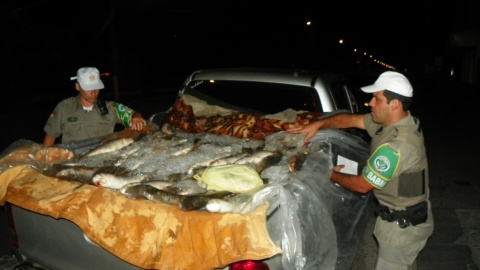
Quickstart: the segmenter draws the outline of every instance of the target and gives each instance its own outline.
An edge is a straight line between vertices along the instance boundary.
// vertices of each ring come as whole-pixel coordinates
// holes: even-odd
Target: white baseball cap
[[[93,90],[102,89],[104,88],[104,85],[100,78],[100,74],[97,68],[93,67],[84,67],[77,70],[77,76],[69,78],[72,80],[76,79],[79,84],[84,91],[89,91]]]
[[[400,73],[391,71],[386,71],[380,75],[374,84],[362,87],[361,88],[363,92],[370,93],[381,91],[385,89],[403,96],[409,97],[413,97],[413,90],[412,86],[409,81],[405,76]]]

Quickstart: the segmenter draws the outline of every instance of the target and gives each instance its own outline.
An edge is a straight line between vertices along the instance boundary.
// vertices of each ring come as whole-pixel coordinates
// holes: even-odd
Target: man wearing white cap
[[[419,120],[411,115],[409,109],[412,103],[413,89],[408,79],[398,72],[388,71],[381,74],[374,84],[360,88],[367,93],[372,93],[373,97],[369,103],[372,112],[368,114],[339,114],[317,121],[305,126],[296,127],[289,130],[290,133],[306,133],[305,142],[309,141],[320,128],[356,128],[365,129],[371,137],[371,154],[364,167],[361,175],[351,175],[342,173],[343,164],[338,164],[333,168],[330,180],[351,191],[361,193],[367,193],[373,190],[377,203],[377,216],[374,233],[378,243],[378,254],[375,269],[397,270],[415,269],[415,259],[433,232],[434,225],[429,198],[428,167],[427,159],[423,136]]]
[[[141,114],[119,103],[112,101],[101,102],[98,98],[100,90],[104,88],[98,69],[94,67],[85,67],[78,69],[76,77],[71,77],[72,80],[76,79],[75,88],[79,93],[76,97],[72,97],[59,102],[51,114],[44,127],[46,134],[44,138],[44,145],[49,146],[53,145],[58,137],[62,136],[62,143],[84,140],[108,135],[114,132],[115,126],[117,123],[136,130],[141,130],[146,126],[146,122]]]

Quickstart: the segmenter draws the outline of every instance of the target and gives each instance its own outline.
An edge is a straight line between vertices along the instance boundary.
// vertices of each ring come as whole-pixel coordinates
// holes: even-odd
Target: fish
[[[162,203],[175,206],[179,206],[180,202],[181,195],[174,194],[169,192],[158,189],[152,186],[146,185],[144,185],[143,196],[149,200],[156,202]]]
[[[149,180],[141,183],[144,185],[148,185],[156,188],[162,190],[169,190],[170,187],[175,186],[175,183],[169,181],[163,180]]]
[[[188,143],[188,140],[184,138],[181,138],[175,137],[175,139],[165,140],[160,141],[160,142],[152,147],[152,153],[155,154],[159,154],[163,152],[167,151],[175,147],[180,147],[186,143]]]
[[[129,172],[129,170],[124,167],[120,166],[104,166],[99,168],[98,168],[95,174],[103,173],[107,173],[112,174],[119,176],[122,175],[127,175]]]
[[[304,153],[300,153],[290,157],[287,162],[288,167],[290,172],[295,172],[301,169],[301,167],[303,164],[307,156],[308,155]]]
[[[260,151],[255,152],[252,154],[244,157],[234,162],[234,164],[238,164],[249,165],[253,166],[255,170],[259,173],[260,173],[265,169],[271,166],[275,165],[281,160],[282,156],[281,152],[260,150]]]
[[[244,152],[242,152],[242,153],[231,156],[230,156],[223,158],[217,159],[209,163],[209,166],[217,166],[222,165],[231,164],[248,155],[248,153]]]
[[[140,166],[144,165],[145,162],[141,160],[136,160],[135,163],[131,162],[133,164],[130,164],[129,169],[133,171],[134,170],[138,169]]]
[[[138,182],[134,182],[123,185],[119,190],[120,193],[124,195],[128,198],[146,198],[143,194],[146,188],[146,186],[151,186],[160,190],[170,191],[172,189],[168,189],[176,184],[174,184],[174,183],[162,180],[148,180],[150,181]]]
[[[224,198],[233,194],[233,193],[226,191],[217,192],[215,191],[210,191],[206,193],[199,195],[184,196],[180,198],[179,208],[184,211],[198,210],[206,207],[207,203],[212,199],[219,199]]]
[[[165,134],[169,136],[173,136],[174,134],[174,132],[171,124],[167,123],[164,123],[161,128],[161,131]]]
[[[130,198],[137,197],[145,197],[141,192],[145,191],[145,187],[137,187],[140,186],[150,186],[158,189],[164,191],[168,192],[172,194],[188,196],[202,194],[207,192],[207,190],[199,185],[197,181],[192,179],[185,179],[187,180],[182,180],[176,183],[166,181],[162,180],[153,180],[141,182],[137,182],[129,183],[123,186],[119,189],[120,193]]]
[[[119,175],[127,173],[127,171],[125,168],[118,166],[111,166],[95,167],[87,166],[76,164],[68,163],[70,164],[53,164],[45,168],[42,172],[42,174],[52,177],[55,177],[62,180],[77,181],[83,183],[93,184],[92,179],[95,174],[103,172]]]
[[[96,147],[81,154],[78,159],[81,159],[98,155],[112,152],[117,151],[133,143],[135,139],[131,138],[118,138],[120,139],[111,140],[99,145]]]
[[[212,165],[211,164],[211,163],[223,158],[230,156],[230,154],[228,153],[219,153],[219,156],[198,162],[191,165],[190,166],[188,169],[187,173],[190,174],[194,174],[197,170],[206,168]]]
[[[143,176],[136,176],[116,175],[108,173],[99,173],[94,176],[92,180],[93,184],[100,187],[103,187],[117,190],[121,188],[125,185],[130,183],[141,182],[147,180],[147,177]]]
[[[181,210],[186,211],[197,210],[203,208],[207,204],[210,199],[215,198],[225,198],[223,197],[233,194],[229,192],[210,192],[207,194],[186,196],[182,195],[174,194],[163,190],[157,189],[149,185],[145,185],[144,196],[148,199],[155,202],[162,203],[170,205],[179,207]]]
[[[173,173],[175,174],[166,175],[168,176],[164,177],[164,180],[170,182],[175,183],[189,176],[188,174],[184,173]]]
[[[56,177],[56,176],[60,171],[73,168],[77,168],[88,167],[82,164],[72,163],[65,164],[63,163],[54,163],[44,167],[42,171],[42,174],[50,177]]]
[[[192,179],[183,179],[185,180],[181,180],[178,182],[173,186],[168,187],[166,190],[179,195],[194,195],[203,194],[207,192],[207,189],[204,188],[200,186],[196,180]]]
[[[289,158],[287,162],[287,165],[290,172],[295,172],[301,169],[302,165],[310,152],[312,147],[314,152],[319,150],[319,146],[317,145],[313,145],[309,142],[307,142],[297,148],[296,153]]]
[[[257,151],[234,162],[236,164],[259,163],[257,162],[259,162],[263,159],[270,156],[278,156],[282,155],[278,152],[262,150],[258,151]]]
[[[173,156],[178,156],[186,154],[194,149],[194,145],[187,145],[183,147],[176,151],[170,154]]]
[[[207,212],[214,212],[223,213],[232,212],[234,208],[234,204],[228,201],[221,199],[210,199],[207,203],[205,207]]]
[[[61,170],[55,175],[55,177],[62,180],[77,181],[83,183],[93,184],[92,180],[95,173],[98,169],[99,168],[91,167],[81,167],[77,166],[79,167],[74,167]]]
[[[187,171],[188,174],[192,174],[194,170],[210,166],[210,163],[216,160],[230,156],[236,151],[238,151],[238,147],[230,145],[220,145],[213,143],[196,143],[200,145],[197,149],[196,147],[197,155],[202,159],[190,165]]]
[[[129,149],[128,150],[126,146],[124,149],[125,151],[122,152],[118,159],[116,159],[113,163],[113,165],[118,166],[120,166],[124,161],[133,156],[136,156],[137,154],[136,152],[140,150],[141,146],[140,143]]]
[[[237,213],[244,214],[248,213],[254,209],[258,205],[258,201],[248,199],[254,194],[242,196],[245,198],[239,198],[237,193],[234,197],[216,198],[209,200],[205,207],[206,211],[210,212],[227,213]]]
[[[193,175],[198,174],[202,172],[210,166],[203,164],[205,163],[200,163],[190,166],[187,172],[188,175]],[[207,162],[211,162],[213,160],[211,160]]]
[[[144,195],[146,187],[146,186],[141,183],[136,182],[134,183],[130,183],[123,186],[119,189],[119,192],[129,199],[147,199]]]

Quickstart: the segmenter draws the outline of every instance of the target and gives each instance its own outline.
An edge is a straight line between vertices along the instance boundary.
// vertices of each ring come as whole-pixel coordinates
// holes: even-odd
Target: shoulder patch
[[[122,112],[126,111],[128,109],[125,105],[117,103],[114,103],[114,107],[118,110],[116,111]]]
[[[128,127],[130,122],[130,118],[131,118],[134,112],[133,110],[126,106],[122,104],[115,102],[113,102],[113,107],[116,112],[117,116],[123,124],[124,126]]]
[[[378,147],[375,151],[370,157],[362,173],[366,180],[370,183],[377,188],[382,189],[392,178],[398,167],[399,162],[400,158],[400,151],[396,151],[393,149],[386,143]]]

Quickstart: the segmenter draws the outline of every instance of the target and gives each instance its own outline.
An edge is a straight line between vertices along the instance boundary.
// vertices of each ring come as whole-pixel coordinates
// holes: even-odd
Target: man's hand
[[[346,166],[344,165],[338,165],[333,167],[333,171],[338,172],[342,171],[340,170],[342,169]]]
[[[306,137],[304,139],[304,143],[307,143],[317,132],[322,126],[322,122],[321,121],[317,121],[315,122],[314,122],[304,126],[296,126],[292,128],[287,130],[290,134],[295,134],[306,133]]]
[[[132,130],[136,130],[139,131],[143,130],[146,126],[146,121],[139,113],[135,112],[132,116],[131,120],[130,121],[130,126]]]

